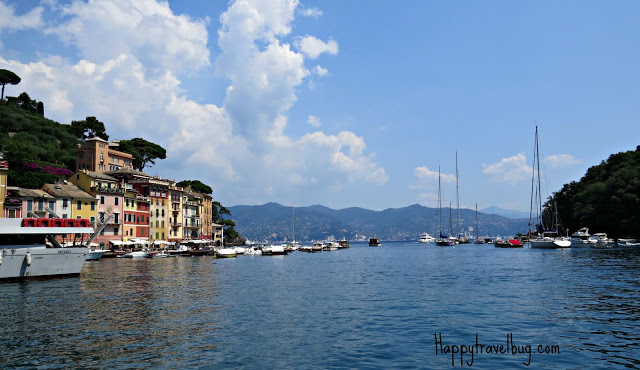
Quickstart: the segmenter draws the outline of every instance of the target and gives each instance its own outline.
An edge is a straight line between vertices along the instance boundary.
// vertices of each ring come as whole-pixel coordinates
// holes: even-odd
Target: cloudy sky
[[[566,182],[579,180],[586,170],[614,153],[635,149],[640,143],[640,21],[639,1],[385,1],[378,0],[320,1],[268,0],[210,1],[107,0],[75,1],[0,0],[0,68],[12,70],[22,78],[20,85],[7,87],[5,93],[14,97],[23,91],[45,104],[45,116],[64,124],[93,115],[105,123],[110,139],[144,138],[166,147],[168,157],[146,171],[173,180],[198,179],[214,188],[214,198],[229,206],[273,201],[288,205],[322,204],[337,209],[355,206],[378,210],[416,204],[436,206],[440,167],[444,205],[454,200],[457,152],[461,206],[470,208],[496,206],[528,212],[535,127],[539,126],[545,193],[556,191]]]

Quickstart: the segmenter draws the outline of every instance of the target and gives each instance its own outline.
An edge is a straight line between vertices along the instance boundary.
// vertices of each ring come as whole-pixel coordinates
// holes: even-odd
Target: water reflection
[[[450,360],[433,355],[433,332],[441,332],[451,344],[470,342],[477,333],[485,344],[503,343],[507,333],[512,333],[519,344],[559,344],[562,354],[532,356],[533,366],[585,367],[640,366],[637,354],[640,337],[638,327],[640,271],[640,251],[588,250],[547,251],[539,250],[506,250],[472,245],[453,248],[389,243],[378,249],[355,244],[348,250],[315,254],[296,253],[285,257],[240,257],[236,259],[188,258],[169,258],[153,260],[108,259],[86,264],[80,279],[0,285],[1,312],[0,347],[4,367],[101,367],[168,368],[208,366],[261,368],[300,367],[375,367],[450,368]],[[475,366],[483,368],[523,367],[521,358],[510,356],[477,357]]]

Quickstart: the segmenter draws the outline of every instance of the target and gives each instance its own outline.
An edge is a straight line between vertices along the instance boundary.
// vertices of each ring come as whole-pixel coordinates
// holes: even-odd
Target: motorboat
[[[497,239],[494,243],[495,247],[502,248],[523,248],[523,245],[521,241],[517,239]]]
[[[586,226],[578,230],[571,235],[571,242],[573,247],[586,247],[596,243],[598,239],[589,234],[589,230]]]
[[[323,247],[323,251],[335,251],[339,249],[339,244],[336,242],[326,242]]]
[[[339,247],[340,248],[350,248],[350,245],[348,241],[343,237],[344,238],[338,241]]]
[[[124,257],[125,258],[139,259],[146,258],[152,258],[152,254],[147,250],[143,250],[139,251],[133,251],[125,254]]]
[[[236,248],[224,248],[216,250],[215,255],[218,258],[233,258],[237,256],[237,253]]]
[[[92,234],[94,230],[88,219],[80,223],[75,219],[73,226],[62,221],[55,223],[50,220],[64,220],[62,219],[13,218],[0,218],[0,281],[11,281],[36,280],[79,276],[90,249],[86,247],[74,247],[62,248],[55,236],[60,235],[71,236]],[[47,240],[53,246],[47,247]]]
[[[418,241],[418,242],[423,243],[430,243],[435,241],[435,238],[429,234],[427,233],[422,233]]]
[[[87,254],[86,260],[89,261],[94,261],[98,260],[104,256],[107,252],[111,252],[109,250],[99,249],[94,248],[96,247],[92,247]]]
[[[374,237],[371,237],[369,240],[369,246],[380,246],[381,244],[378,238]]]
[[[252,255],[250,256],[257,255],[262,255],[262,251],[260,248],[253,246],[245,248],[245,255]]]

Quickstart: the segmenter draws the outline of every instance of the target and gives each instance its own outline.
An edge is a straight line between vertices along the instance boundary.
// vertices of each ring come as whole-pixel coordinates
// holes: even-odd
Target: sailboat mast
[[[476,204],[476,239],[480,238],[479,237],[479,228],[478,217],[478,213],[477,202]]]
[[[450,232],[449,236],[451,237],[453,236],[452,229],[452,210],[451,201],[450,203]]]
[[[457,150],[456,152],[456,191],[457,211],[457,221],[456,225],[458,233],[458,237],[459,236],[461,235],[460,222],[460,214],[459,193],[459,189],[458,178],[459,180],[458,173],[458,161]]]
[[[439,173],[438,180],[438,185],[439,183],[438,192],[438,218],[439,216],[438,224],[439,234],[441,238],[442,236],[442,220],[441,199],[441,182],[440,167],[439,165],[438,175]]]
[[[533,170],[532,178],[531,195],[530,216],[530,220],[529,224],[530,228],[530,234],[532,233],[531,226],[537,226],[538,224],[542,224],[541,215],[542,205],[541,194],[540,171],[539,155],[538,132],[538,126],[536,126],[534,143],[533,164],[532,168]],[[537,181],[537,187],[535,186]]]
[[[293,205],[292,210],[292,219],[293,237],[293,242],[297,241],[296,240],[295,235],[295,205]]]

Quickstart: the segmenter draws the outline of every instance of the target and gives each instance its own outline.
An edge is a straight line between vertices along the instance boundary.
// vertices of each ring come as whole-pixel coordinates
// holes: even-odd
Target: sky
[[[437,206],[439,170],[443,205],[482,209],[491,206],[529,212],[535,130],[538,125],[544,194],[550,195],[614,153],[635,149],[640,143],[640,29],[638,1],[405,1],[360,0],[340,1],[254,0],[223,1],[93,0],[88,1],[26,0],[0,0],[0,69],[11,70],[23,79],[19,85],[6,87],[5,95],[16,96],[24,91],[45,105],[45,116],[66,125],[93,115],[105,124],[110,140],[140,137],[165,147],[168,156],[144,172],[174,180],[199,180],[213,188],[213,197],[226,206],[272,203],[300,206],[320,204],[336,209],[359,207],[376,210],[419,204],[431,207]]]

